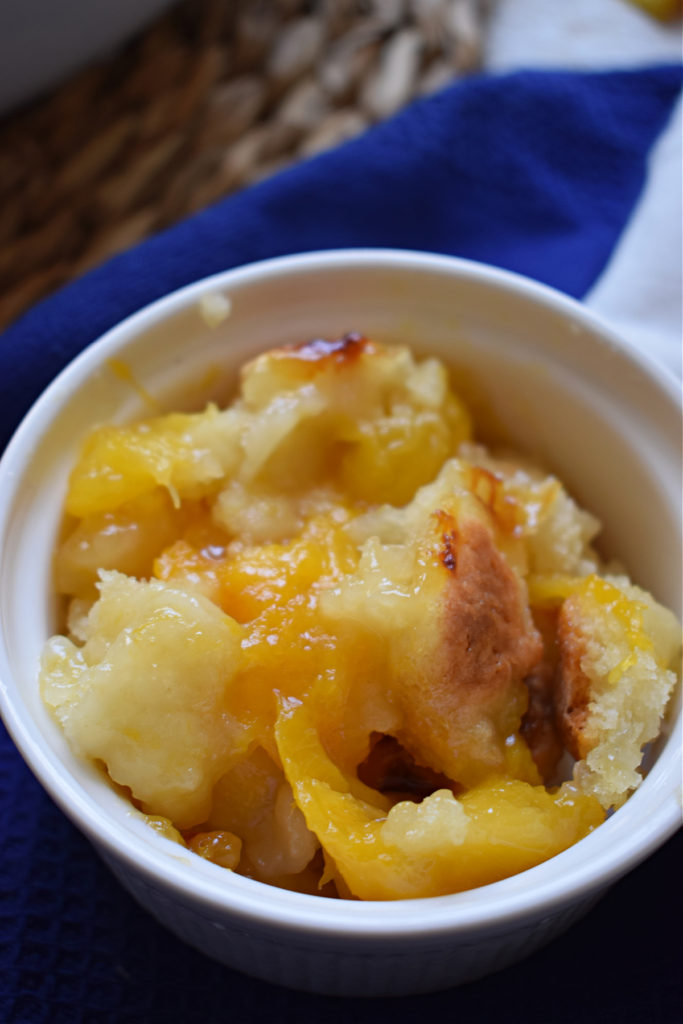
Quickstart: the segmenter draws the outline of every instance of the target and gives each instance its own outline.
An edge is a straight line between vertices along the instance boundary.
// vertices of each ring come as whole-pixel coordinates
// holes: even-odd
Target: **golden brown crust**
[[[445,589],[445,627],[443,641],[449,681],[454,691],[466,702],[474,701],[488,707],[507,691],[509,683],[526,675],[542,655],[542,644],[528,613],[519,581],[495,546],[492,535],[480,521],[469,520],[461,526],[454,540],[456,564]]]
[[[348,365],[356,361],[360,356],[370,345],[369,340],[357,332],[350,332],[335,340],[315,339],[302,343],[290,346],[283,346],[277,354],[315,364],[318,369],[331,365]]]
[[[457,525],[446,513],[438,514],[442,537],[440,560],[448,574],[443,589],[438,645],[404,674],[402,686],[402,698],[411,753],[422,758],[440,768],[457,781],[467,782],[460,773],[473,763],[474,773],[501,767],[501,739],[517,730],[526,699],[522,680],[541,659],[543,646],[527,609],[521,582],[498,551],[488,527],[474,518]],[[415,745],[414,737],[428,737],[431,742]],[[488,733],[482,732],[481,722],[488,723]]]

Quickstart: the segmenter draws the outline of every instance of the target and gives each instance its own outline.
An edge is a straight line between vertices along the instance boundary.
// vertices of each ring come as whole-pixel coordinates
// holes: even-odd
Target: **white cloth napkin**
[[[679,376],[683,374],[683,259],[682,144],[683,104],[679,102],[669,123],[651,151],[647,181],[639,201],[604,272],[585,299],[587,305],[610,322],[623,338]],[[650,64],[680,62],[683,58],[682,23],[662,25],[625,0],[500,0],[494,12],[486,57],[486,69],[495,72],[508,72],[524,67],[575,70],[607,70],[635,68]]]

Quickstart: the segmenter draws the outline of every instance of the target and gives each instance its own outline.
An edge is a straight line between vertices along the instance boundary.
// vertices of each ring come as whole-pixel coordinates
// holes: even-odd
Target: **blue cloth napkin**
[[[112,325],[149,302],[189,282],[230,267],[281,254],[349,246],[393,246],[451,254],[492,263],[527,275],[582,298],[607,262],[642,189],[649,150],[670,115],[681,86],[681,68],[664,67],[643,71],[584,75],[534,72],[471,79],[413,107],[357,140],[299,166],[215,206],[113,260],[43,302],[0,337],[0,449],[21,415],[65,363]]]
[[[41,303],[0,337],[0,449],[38,393],[71,358],[120,319],[168,291],[219,270],[279,254],[352,246],[395,246],[471,257],[521,272],[579,297],[585,295],[611,256],[644,184],[648,153],[670,115],[681,88],[681,68],[660,67],[620,73],[584,74],[530,72],[470,79],[414,106],[357,140],[299,166],[219,204],[113,260]],[[680,835],[612,892],[587,920],[543,952],[493,978],[443,994],[412,999],[350,1002],[298,994],[250,980],[208,961],[165,932],[121,891],[86,843],[41,791],[0,727],[0,1019],[8,1024],[57,1024],[61,1022],[286,1021],[407,1021],[422,1013],[466,1022],[499,1019],[546,1022],[679,1020],[681,1010],[680,953],[681,839]]]

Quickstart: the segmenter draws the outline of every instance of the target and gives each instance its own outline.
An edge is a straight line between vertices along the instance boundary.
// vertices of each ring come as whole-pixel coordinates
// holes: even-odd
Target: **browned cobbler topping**
[[[473,518],[445,532],[439,559],[448,571],[430,629],[435,641],[432,646],[420,646],[418,655],[407,653],[407,671],[400,673],[399,692],[406,725],[398,737],[418,761],[437,767],[451,778],[469,783],[489,771],[493,764],[502,770],[505,761],[500,739],[515,729],[527,698],[522,681],[540,659],[543,648],[528,611],[520,581],[496,548],[489,528]],[[446,518],[442,512],[441,528]]]
[[[494,701],[512,682],[523,678],[539,659],[542,653],[540,638],[534,627],[519,580],[495,546],[490,531],[474,519],[462,524],[455,538],[455,573],[449,578],[445,591],[445,609],[444,652],[448,659],[453,688],[469,693],[476,689],[484,702]]]
[[[188,872],[196,866],[195,855],[252,879],[309,894],[375,900],[437,896],[487,884],[534,866],[583,838],[639,783],[640,747],[655,736],[676,676],[669,670],[680,636],[672,616],[626,580],[607,577],[592,544],[598,523],[575,505],[558,480],[517,456],[497,457],[472,441],[470,417],[440,361],[351,334],[262,353],[242,369],[239,394],[227,409],[171,413],[128,426],[104,425],[88,437],[70,479],[65,509],[72,528],[57,550],[57,588],[69,603],[64,636],[52,637],[42,657],[41,692],[75,753],[99,765],[154,828],[187,847]],[[550,778],[565,747],[582,759],[560,779]],[[564,745],[553,727],[558,704]]]
[[[370,343],[364,336],[354,332],[350,332],[337,339],[333,340],[317,339],[291,346],[285,346],[281,351],[288,356],[312,362],[345,365],[354,361],[368,348]]]

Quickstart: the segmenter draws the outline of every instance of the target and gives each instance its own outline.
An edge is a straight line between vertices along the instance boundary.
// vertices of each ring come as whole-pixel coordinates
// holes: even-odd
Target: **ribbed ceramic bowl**
[[[583,841],[539,867],[478,890],[427,900],[367,903],[326,899],[279,890],[233,874],[195,856],[153,832],[97,771],[73,757],[38,696],[37,667],[40,648],[57,626],[51,583],[51,564],[67,476],[84,433],[97,422],[126,420],[149,411],[114,359],[125,363],[138,383],[168,407],[199,408],[207,398],[230,392],[239,364],[268,346],[355,330],[443,357],[452,365],[489,426],[527,452],[541,457],[604,523],[604,548],[621,558],[634,578],[680,614],[680,401],[677,383],[633,352],[580,305],[537,284],[488,267],[442,257],[377,250],[331,252],[275,260],[232,271],[188,287],[148,307],[108,333],[73,362],[48,389],[21,425],[0,465],[0,693],[5,721],[28,765],[63,810],[90,839],[125,887],[171,930],[212,957],[251,974],[295,987],[336,994],[396,994],[444,988],[501,968],[547,942],[587,910],[605,888],[659,846],[681,823],[681,712],[674,707],[643,784],[626,805]],[[231,314],[220,326],[209,327],[200,313],[202,297],[218,293],[230,298]]]

